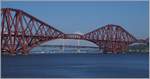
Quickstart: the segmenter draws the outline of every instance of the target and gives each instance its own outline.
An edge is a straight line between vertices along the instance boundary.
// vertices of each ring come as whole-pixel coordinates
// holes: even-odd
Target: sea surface
[[[134,54],[136,53],[129,54],[131,53],[125,54],[103,54],[97,53],[92,54],[80,53],[70,53],[63,54],[65,53],[59,54],[61,53],[58,53],[54,54],[34,54],[25,56],[21,55],[14,56],[2,55],[1,60],[1,77],[4,78],[148,78],[149,71],[149,64],[148,66],[149,59],[149,55],[147,54],[140,54],[142,53]]]

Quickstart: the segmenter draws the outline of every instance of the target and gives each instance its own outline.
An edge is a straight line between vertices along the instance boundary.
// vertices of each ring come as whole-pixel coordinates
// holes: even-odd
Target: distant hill
[[[144,44],[140,43],[142,44],[138,43],[140,44],[136,43],[138,44],[133,44],[128,47],[128,51],[131,52],[149,52],[149,45],[148,44]]]

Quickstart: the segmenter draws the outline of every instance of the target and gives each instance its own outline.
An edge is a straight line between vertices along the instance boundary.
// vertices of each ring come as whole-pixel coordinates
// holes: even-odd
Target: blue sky
[[[114,24],[122,26],[126,30],[137,38],[147,38],[149,33],[148,29],[149,27],[149,23],[148,25],[149,20],[148,11],[148,1],[127,1],[123,2],[123,1],[118,2],[114,1],[110,1],[104,2],[105,1],[93,2],[64,2],[47,2],[41,1],[37,2],[33,1],[25,2],[18,2],[14,1],[16,2],[2,2],[2,7],[7,7],[20,9],[30,14],[51,25],[59,30],[64,32],[67,33],[73,33],[77,32],[86,33],[101,27],[108,24]]]

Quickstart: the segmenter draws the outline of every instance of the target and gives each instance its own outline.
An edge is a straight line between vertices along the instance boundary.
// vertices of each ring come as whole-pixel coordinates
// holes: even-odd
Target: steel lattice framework
[[[124,29],[120,26],[111,24],[107,25],[103,27],[97,29],[91,32],[84,34],[84,39],[88,40],[95,43],[101,48],[103,48],[105,52],[121,52],[126,50],[129,44],[130,44],[136,41],[137,39],[134,37]]]
[[[2,8],[1,11],[1,18],[2,16],[1,25],[1,51],[4,52],[8,52],[11,54],[15,54],[19,52],[20,52],[23,54],[28,54],[28,51],[32,49],[33,47],[37,46],[42,43],[45,42],[56,39],[75,39],[86,40],[94,43],[99,46],[99,47],[104,49],[105,52],[121,52],[126,50],[129,44],[130,44],[137,41],[137,39],[120,26],[111,24],[107,25],[90,32],[83,35],[77,34],[66,34],[56,29],[42,21],[33,16],[32,16],[27,13],[23,11],[18,9],[6,8]]]
[[[55,39],[58,38],[62,38],[64,34],[64,33],[43,22],[21,10],[9,8],[4,8],[2,9],[1,10],[1,17],[2,15],[1,28],[2,26],[1,35],[2,39],[1,40],[1,48],[2,52],[5,51],[10,53],[13,54],[17,52],[23,52],[21,53],[25,54],[32,48],[40,44],[49,40]]]

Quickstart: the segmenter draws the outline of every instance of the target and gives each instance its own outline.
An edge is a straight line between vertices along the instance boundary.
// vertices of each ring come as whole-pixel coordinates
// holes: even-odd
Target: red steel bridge
[[[18,9],[8,8],[1,8],[1,50],[2,53],[8,52],[10,54],[16,54],[19,52],[21,52],[23,54],[28,54],[28,53],[32,48],[37,46],[43,43],[51,40],[60,39],[73,39],[84,40],[89,41],[95,44],[104,50],[104,52],[114,52],[112,53],[121,52],[127,50],[129,44],[131,44],[137,42],[148,43],[148,41],[144,40],[139,40],[137,39],[132,35],[120,26],[118,25],[109,24],[85,34],[82,35],[78,34],[67,34],[61,31],[46,23],[27,13],[23,11]]]

